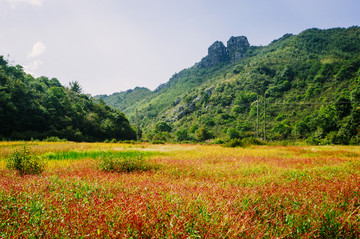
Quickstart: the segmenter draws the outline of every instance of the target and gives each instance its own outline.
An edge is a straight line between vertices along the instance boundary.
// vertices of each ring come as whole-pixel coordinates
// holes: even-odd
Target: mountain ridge
[[[217,41],[209,47],[208,54],[198,63],[173,75],[168,82],[160,86],[145,98],[140,99],[124,108],[124,112],[129,116],[130,121],[134,123],[138,120],[148,140],[156,139],[173,140],[179,139],[205,140],[199,136],[202,128],[210,132],[211,138],[229,138],[229,131],[235,131],[242,137],[258,135],[254,125],[250,126],[256,118],[254,114],[254,105],[259,97],[259,102],[264,102],[264,93],[269,104],[268,123],[267,127],[269,139],[307,139],[314,142],[323,142],[340,143],[340,135],[336,136],[342,127],[341,123],[331,128],[308,126],[309,117],[313,111],[327,110],[334,114],[340,109],[335,109],[339,96],[350,101],[352,122],[356,117],[357,101],[352,99],[353,95],[357,95],[360,71],[359,55],[360,51],[360,27],[355,26],[347,28],[335,28],[323,30],[314,28],[303,31],[297,35],[287,34],[265,46],[251,46],[247,41],[246,37],[233,37],[233,39],[242,38],[243,47],[238,57],[230,58],[237,54],[229,54],[229,40],[226,48],[223,43]],[[172,127],[172,131],[168,133],[156,131],[156,124],[161,121],[165,122]],[[358,140],[357,123],[350,123],[351,138],[342,141],[349,143],[352,137],[354,142]],[[270,106],[270,101],[280,105],[295,104],[292,114],[287,114],[288,109],[280,109],[276,112],[274,103]],[[303,123],[307,124],[308,128],[306,132],[296,136],[297,126]],[[177,137],[179,131],[186,131],[186,137]],[[264,114],[260,113],[260,124],[264,122]],[[299,107],[312,102],[306,110]],[[338,121],[348,116],[338,115]],[[332,102],[327,108],[326,101]],[[280,113],[286,116],[281,118]],[[139,118],[135,115],[137,110]],[[282,118],[282,121],[275,120]]]

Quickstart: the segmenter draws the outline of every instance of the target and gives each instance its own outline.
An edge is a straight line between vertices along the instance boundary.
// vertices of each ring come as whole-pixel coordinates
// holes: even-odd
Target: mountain
[[[50,79],[43,77],[36,78],[24,72],[22,66],[10,66],[0,55],[0,139],[15,140],[44,139],[50,137],[57,137],[75,141],[102,141],[106,139],[131,140],[136,138],[135,130],[131,126],[128,120],[123,113],[113,109],[103,103],[98,103],[88,95],[82,94],[80,85],[76,82],[72,82],[69,87],[62,86],[58,80],[54,78]]]
[[[245,36],[231,37],[225,46],[222,42],[217,41],[208,48],[208,54],[199,63],[172,76],[166,84],[161,85],[154,91],[138,98],[131,97],[132,104],[125,105],[111,104],[116,108],[122,107],[131,122],[139,124],[146,140],[193,140],[200,141],[217,138],[223,140],[247,137],[261,137],[270,140],[305,140],[310,143],[319,144],[359,144],[360,138],[360,28],[355,26],[350,28],[318,29],[309,29],[297,35],[287,34],[265,46],[251,46]],[[131,101],[124,97],[121,102]]]
[[[152,91],[146,88],[142,87],[136,87],[135,89],[122,92],[114,93],[108,96],[109,95],[98,95],[93,98],[98,100],[102,100],[108,105],[115,108],[120,109],[118,110],[122,111],[126,110],[129,107],[134,104],[138,101],[143,99],[151,95]]]

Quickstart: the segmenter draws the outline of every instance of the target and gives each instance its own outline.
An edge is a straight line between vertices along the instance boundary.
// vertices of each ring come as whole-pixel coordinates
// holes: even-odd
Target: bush
[[[265,143],[257,138],[249,137],[250,138],[236,139],[232,139],[223,145],[225,147],[246,147],[252,145],[264,145]]]
[[[214,144],[223,144],[226,142],[222,139],[216,138],[218,139],[216,139],[211,143]]]
[[[154,140],[150,142],[153,144],[165,144],[165,141],[159,140]]]
[[[167,123],[163,121],[159,122],[155,125],[155,128],[156,132],[171,132],[172,130],[171,126]]]
[[[177,141],[180,141],[189,140],[190,138],[186,129],[182,129],[175,132]]]
[[[44,142],[67,142],[67,139],[59,139],[61,138],[54,136],[50,136],[52,137],[47,137],[47,138],[42,141]]]
[[[201,127],[201,128],[197,130],[195,134],[196,134],[195,136],[198,141],[203,141],[213,138],[213,136],[211,132],[210,133],[206,127]]]
[[[236,129],[232,128],[230,128],[227,132],[229,138],[231,139],[235,139],[240,138],[240,134],[239,133]]]
[[[232,147],[230,148],[239,147],[243,147],[245,146],[242,140],[243,139],[231,139],[231,140],[224,144],[223,146],[226,147]]]
[[[243,138],[242,140],[245,145],[265,145],[265,142],[259,139],[253,137],[249,137],[247,138]]]
[[[135,172],[147,171],[155,169],[157,169],[157,166],[152,164],[144,160],[143,156],[139,155],[135,156],[131,155],[127,155],[123,155],[119,157],[115,157],[114,155],[103,155],[99,157],[99,166],[101,170],[111,172],[117,172],[121,173],[123,172],[127,173],[137,171]]]
[[[30,155],[30,149],[25,145],[21,151],[15,150],[15,152],[9,157],[7,161],[6,166],[8,169],[16,170],[22,176],[28,174],[39,174],[44,171],[46,165],[43,159],[38,157],[34,155]]]
[[[117,143],[117,141],[114,137],[113,139],[108,142],[110,143]]]

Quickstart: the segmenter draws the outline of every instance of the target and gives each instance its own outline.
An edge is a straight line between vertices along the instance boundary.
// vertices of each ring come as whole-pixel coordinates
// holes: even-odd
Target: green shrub
[[[231,128],[229,129],[228,129],[227,133],[229,138],[231,139],[235,139],[240,138],[240,134],[239,133],[236,129],[232,128]]]
[[[108,142],[110,143],[117,143],[117,141],[114,137],[113,139]]]
[[[177,141],[184,141],[189,139],[190,138],[186,129],[182,129],[175,132]]]
[[[165,141],[159,140],[154,140],[150,143],[155,144],[165,144]]]
[[[155,130],[158,132],[171,132],[172,130],[171,126],[167,123],[164,121],[160,121],[162,122],[158,122],[155,126]]]
[[[120,143],[133,144],[139,143],[137,142],[139,141],[131,140],[122,140],[124,141],[120,141]]]
[[[247,137],[249,138],[237,139],[232,139],[223,145],[225,147],[246,147],[252,145],[262,145],[266,144],[262,141],[256,138],[252,137]]]
[[[248,138],[243,138],[242,140],[245,145],[265,145],[265,142],[257,138],[251,137],[246,137]]]
[[[61,138],[54,136],[50,136],[52,137],[48,137],[42,141],[45,142],[67,142],[67,140],[65,139],[59,139]]]
[[[99,166],[101,170],[111,172],[117,172],[121,173],[123,172],[127,173],[132,172],[139,172],[153,170],[157,169],[158,167],[144,160],[144,159],[141,155],[133,156],[135,155],[128,156],[130,155],[125,155],[117,157],[113,155],[103,155],[99,157]]]
[[[211,132],[205,127],[202,127],[196,131],[195,134],[196,134],[195,136],[198,141],[203,141],[213,138],[213,136]]]
[[[244,147],[245,145],[243,143],[242,139],[231,139],[231,140],[224,144],[223,146],[226,147],[233,147],[231,148],[238,147]]]
[[[39,174],[44,171],[46,165],[45,164],[44,160],[35,155],[30,155],[30,149],[25,145],[21,151],[15,150],[15,151],[8,159],[6,163],[6,167],[9,169],[15,170],[22,176],[28,174]]]
[[[216,139],[211,143],[214,144],[223,144],[226,142],[222,139],[218,138]]]

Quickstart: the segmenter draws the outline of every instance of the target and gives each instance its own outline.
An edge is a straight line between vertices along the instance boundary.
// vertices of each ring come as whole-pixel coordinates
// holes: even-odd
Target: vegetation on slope
[[[260,137],[272,140],[306,140],[310,143],[319,144],[359,144],[360,138],[360,27],[351,27],[346,29],[340,28],[326,30],[310,29],[296,35],[287,34],[267,46],[262,47],[250,46],[241,59],[235,62],[223,62],[212,68],[202,68],[197,64],[174,75],[167,84],[163,85],[145,100],[141,100],[124,110],[129,116],[130,121],[136,122],[135,111],[139,111],[139,122],[147,140],[195,140],[200,141],[216,138],[227,140],[233,138]],[[171,130],[160,130],[155,126],[160,123],[168,125]],[[259,115],[257,108],[259,102]],[[266,112],[264,105],[266,101]]]
[[[150,95],[152,91],[146,88],[142,87],[136,87],[135,89],[122,92],[114,93],[108,96],[109,95],[98,95],[94,97],[95,99],[102,100],[108,105],[121,111],[123,111],[138,101],[143,99]]]
[[[135,131],[130,125],[124,114],[111,108],[103,103],[96,103],[90,96],[81,93],[81,88],[77,82],[72,82],[68,88],[61,85],[57,79],[49,79],[45,77],[35,78],[28,74],[25,74],[21,66],[10,66],[0,55],[0,139],[42,139],[53,136],[76,141],[102,141],[106,139],[110,139],[127,140],[135,138]]]

